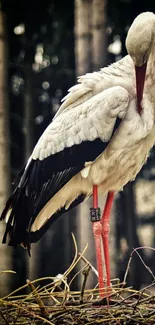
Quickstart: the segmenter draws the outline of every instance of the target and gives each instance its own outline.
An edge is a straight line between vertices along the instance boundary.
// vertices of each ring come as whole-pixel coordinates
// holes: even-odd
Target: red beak
[[[136,76],[136,83],[137,99],[137,104],[138,112],[140,115],[142,110],[141,103],[143,96],[144,85],[146,72],[147,63],[146,63],[141,66],[142,67],[135,66]]]

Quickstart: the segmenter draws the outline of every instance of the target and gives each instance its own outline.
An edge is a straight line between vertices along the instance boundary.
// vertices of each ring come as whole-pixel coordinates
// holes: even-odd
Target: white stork
[[[110,210],[115,192],[121,190],[125,184],[134,179],[147,159],[149,153],[155,142],[155,15],[149,11],[139,15],[130,27],[126,41],[128,55],[119,61],[106,68],[102,68],[99,72],[89,73],[79,78],[79,83],[70,89],[54,119],[44,132],[35,147],[13,193],[8,200],[1,217],[6,223],[6,229],[3,240],[4,244],[9,237],[9,245],[23,244],[30,251],[30,244],[39,240],[53,222],[66,211],[74,207],[93,194],[93,208],[91,213],[92,217],[97,256],[99,276],[99,282],[100,290],[103,286],[103,280],[101,246],[103,240],[107,280],[107,285],[110,286],[110,269],[108,243]],[[108,193],[107,200],[103,215],[100,221],[97,197],[97,189],[102,195]]]

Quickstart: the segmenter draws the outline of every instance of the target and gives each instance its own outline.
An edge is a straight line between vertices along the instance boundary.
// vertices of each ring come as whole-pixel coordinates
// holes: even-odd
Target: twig
[[[12,298],[12,295],[14,298],[14,294],[21,291],[22,290],[28,287],[28,284],[26,284],[16,289],[7,295],[3,297],[3,299],[7,299],[10,298],[8,299]],[[30,282],[34,284],[34,283],[43,281],[48,280],[52,280],[53,282],[54,278],[55,277],[41,277],[43,278],[39,278],[32,281]]]
[[[153,296],[151,297],[147,295],[148,296],[144,298],[142,297],[146,294],[145,293],[144,294],[145,290],[153,286],[153,284],[150,285],[140,290],[142,291],[139,291],[139,296],[137,300],[133,309],[133,314],[135,310],[139,303],[143,303],[148,301],[153,298],[155,297]]]
[[[136,253],[140,259],[142,263],[147,270],[152,276],[154,281],[155,281],[155,277],[152,271],[149,266],[147,266],[145,262],[143,260],[141,256],[138,251],[138,249],[134,251],[136,252]]]
[[[26,281],[31,290],[34,297],[40,308],[41,312],[43,315],[44,316],[48,318],[49,318],[49,314],[39,294],[34,286],[28,278]]]
[[[149,249],[155,251],[155,249],[151,247],[144,246],[142,247],[138,247],[133,249],[130,255],[130,256],[127,266],[123,281],[123,285],[127,284],[126,283],[126,279],[130,268],[130,266],[132,259],[134,253],[138,253],[137,254],[145,267],[149,272],[152,276],[155,281],[155,277],[153,273],[150,268],[146,265],[142,258],[137,251],[140,250],[145,249]]]
[[[0,271],[0,274],[11,273],[12,274],[16,274],[16,272],[12,270],[2,270],[4,271]]]
[[[90,267],[94,274],[98,277],[98,272],[88,260],[80,253],[78,254],[85,263],[90,266]]]
[[[74,234],[72,232],[72,237],[74,245],[75,250],[75,254],[72,262],[70,266],[64,274],[64,276],[67,276],[71,271],[74,267],[75,262],[77,258],[78,252],[77,244],[75,238]]]
[[[85,268],[85,265],[77,272],[76,273],[71,279],[69,283],[69,285],[70,287],[72,283],[78,275],[82,273],[82,272]]]
[[[80,298],[80,303],[83,303],[83,299],[85,287],[86,285],[87,279],[89,275],[90,270],[91,268],[90,265],[87,266],[86,267],[83,271],[82,274],[83,272],[84,278],[81,291]]]
[[[33,316],[31,317],[37,318],[39,320],[44,321],[44,323],[46,323],[50,325],[54,325],[51,321],[40,316],[34,313],[33,311],[29,310],[28,310],[22,306],[17,304],[18,303],[13,302],[3,301],[3,305],[13,306],[17,308],[22,310],[23,312],[27,314],[27,313],[31,315]],[[50,316],[49,318],[51,318]],[[7,325],[9,325],[8,323]]]
[[[9,324],[7,320],[3,314],[3,313],[0,309],[0,314],[4,321],[6,325],[10,325]]]

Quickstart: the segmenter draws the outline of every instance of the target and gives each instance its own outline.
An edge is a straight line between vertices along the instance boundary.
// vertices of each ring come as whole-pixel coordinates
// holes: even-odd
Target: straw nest
[[[98,286],[90,290],[85,289],[88,276],[90,271],[96,272],[92,265],[88,262],[84,256],[85,250],[80,254],[78,252],[74,236],[73,237],[75,248],[75,255],[73,261],[68,269],[63,275],[59,275],[55,277],[42,278],[32,281],[28,280],[24,286],[17,289],[5,297],[0,298],[0,325],[24,325],[28,324],[35,325],[41,324],[60,325],[67,324],[71,325],[112,324],[155,324],[155,295],[151,295],[151,290],[154,285],[154,276],[148,266],[142,261],[143,264],[152,275],[153,281],[148,287],[138,291],[133,290],[125,285],[133,254],[135,251],[138,255],[138,248],[132,252],[127,268],[123,283],[120,283],[118,279],[114,279],[110,288],[103,288],[104,297],[100,298]],[[80,291],[70,291],[71,284],[79,273],[83,273],[83,283]],[[68,277],[77,264],[81,259],[85,262],[83,267],[68,283]],[[28,293],[23,295],[21,290],[28,288]],[[47,285],[42,285],[44,280],[48,281]]]

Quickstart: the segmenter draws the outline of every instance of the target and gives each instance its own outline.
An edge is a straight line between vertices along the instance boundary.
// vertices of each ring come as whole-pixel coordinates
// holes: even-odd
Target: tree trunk
[[[106,0],[75,0],[75,50],[76,72],[77,76],[96,70],[106,65],[107,61],[107,54],[106,31]]]
[[[10,166],[9,143],[9,123],[8,102],[8,89],[7,85],[8,79],[7,73],[8,65],[8,50],[6,30],[6,21],[4,13],[1,10],[0,15],[0,150],[1,154],[0,159],[0,211],[1,213],[9,196],[10,188]],[[0,244],[0,252],[1,262],[0,271],[11,269],[12,265],[12,249],[6,245]],[[12,276],[8,274],[0,274],[0,292],[1,296],[6,293],[10,289],[11,279]],[[1,223],[0,228],[0,240],[1,240],[5,230],[5,224]]]
[[[93,0],[92,5],[92,16],[91,21],[92,41],[92,64],[93,70],[99,70],[99,69],[107,64],[107,44],[106,39],[107,41],[106,32],[106,0]]]
[[[32,74],[33,52],[33,48],[31,45],[31,41],[27,35],[28,39],[26,42],[26,52],[25,59],[24,72],[25,78],[24,99],[24,126],[25,134],[24,155],[24,164],[26,163],[30,156],[32,152],[34,145],[34,122],[33,124],[34,116],[33,94],[32,78]],[[24,263],[26,268],[27,265],[28,271],[27,269],[28,278],[33,279],[37,278],[38,276],[39,261],[38,260],[40,256],[39,254],[40,242],[38,244],[34,245],[32,245],[31,252],[31,257],[26,256]],[[27,31],[27,25],[26,27],[26,33]],[[27,264],[26,262],[27,259]]]
[[[24,75],[25,82],[24,93],[24,126],[23,124],[25,138],[24,139],[24,150],[23,165],[25,165],[32,152],[34,145],[34,135],[33,131],[34,127],[33,122],[34,113],[33,100],[32,75],[33,50],[31,42],[27,41],[25,47],[25,52]],[[37,259],[38,256],[37,251],[37,246],[34,245],[32,252],[33,258],[29,258],[27,253],[26,255],[22,248],[17,247],[14,253],[14,266],[20,276],[19,275],[18,284],[14,284],[22,286],[25,282],[27,277],[34,280],[38,264]]]
[[[90,23],[92,4],[92,0],[75,0],[75,25],[74,29],[75,35],[75,54],[76,68],[76,72],[77,76],[79,76],[91,71],[91,36],[92,38],[90,27]]]
[[[105,47],[106,42],[105,27],[105,1],[101,0],[75,0],[75,51],[76,71],[77,75],[81,75],[87,72],[91,72],[92,70],[101,68],[106,62],[106,51]],[[89,210],[92,203],[92,199],[91,199],[85,203],[82,203],[77,209],[77,216],[76,235],[79,251],[82,251],[88,242],[88,247],[87,252],[85,255],[91,264],[96,265],[96,259],[95,252],[94,241],[90,219],[89,214],[90,214]],[[87,286],[90,288],[97,281],[96,277],[94,283],[94,278],[91,273],[87,282]],[[103,197],[100,201],[100,206],[102,207],[104,203]],[[84,279],[81,278],[79,282],[80,282]]]
[[[131,253],[134,248],[141,246],[139,240],[137,232],[137,224],[135,210],[135,206],[133,188],[133,183],[131,182],[125,186],[122,192],[120,192],[118,212],[120,211],[121,221],[120,219],[121,228],[118,233],[119,237],[118,249],[122,259],[118,261],[118,274],[122,281],[124,276],[129,258]],[[141,267],[141,262],[138,256],[136,254],[133,258],[128,277],[127,281],[129,286],[132,285],[137,291],[140,287],[141,281],[141,276],[142,276],[141,272],[137,272]],[[124,238],[123,241],[123,246],[122,243],[122,238]],[[126,243],[124,247],[124,239]],[[141,250],[141,256],[143,253]],[[123,248],[126,247],[126,249]]]
[[[25,139],[25,162],[27,161],[31,154],[34,146],[33,122],[34,114],[33,102],[33,98],[32,91],[33,93],[32,86],[32,62],[26,62],[24,70],[25,72],[25,83],[24,102],[24,119]]]

